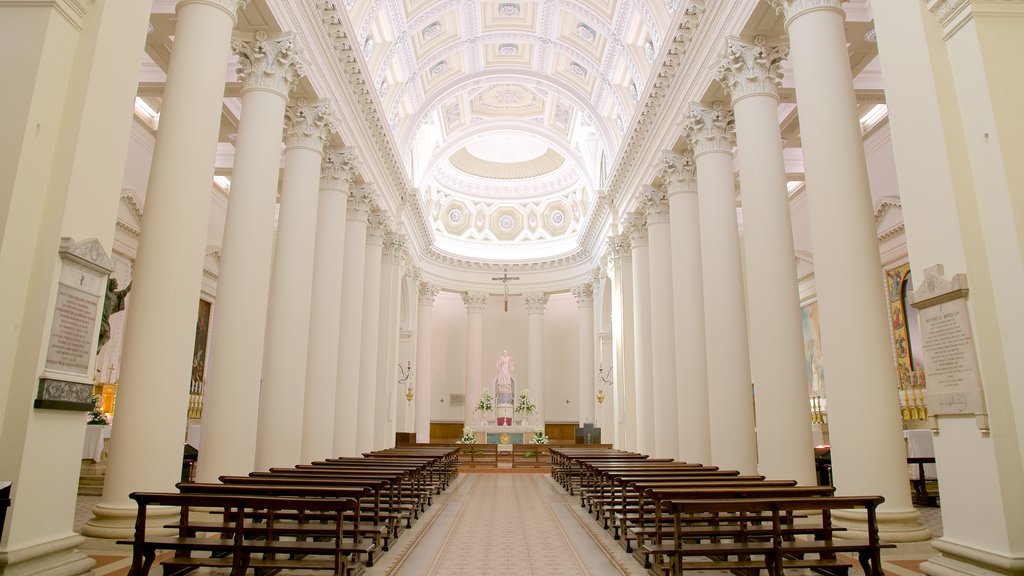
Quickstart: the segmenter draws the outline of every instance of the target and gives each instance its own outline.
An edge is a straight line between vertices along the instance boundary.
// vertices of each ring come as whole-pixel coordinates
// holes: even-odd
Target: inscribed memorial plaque
[[[92,342],[95,331],[96,318],[99,301],[98,296],[81,291],[62,283],[58,287],[58,289],[45,365],[45,370],[75,374],[87,378],[92,349]]]

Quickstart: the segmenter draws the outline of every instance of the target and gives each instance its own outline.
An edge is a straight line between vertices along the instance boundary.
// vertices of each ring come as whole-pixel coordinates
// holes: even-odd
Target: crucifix
[[[502,277],[493,277],[492,280],[499,281],[503,283],[504,287],[504,311],[508,313],[508,299],[509,293],[508,286],[508,282],[514,280],[518,280],[520,277],[509,277],[507,271],[507,267],[505,267],[504,272]]]

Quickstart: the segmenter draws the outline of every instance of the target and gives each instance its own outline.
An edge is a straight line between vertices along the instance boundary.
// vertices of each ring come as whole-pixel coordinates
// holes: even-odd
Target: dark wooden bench
[[[338,576],[353,576],[362,571],[362,567],[352,556],[354,542],[347,540],[344,528],[345,514],[352,514],[358,523],[358,500],[350,498],[259,497],[247,495],[134,492],[129,496],[138,503],[134,539],[117,542],[132,545],[132,564],[129,575],[143,576],[148,574],[159,551],[174,550],[175,556],[161,562],[165,576],[182,574],[201,567],[228,569],[232,575],[243,575],[250,567],[258,574],[285,569],[312,570],[328,570]],[[147,513],[150,506],[172,506],[180,509],[176,535],[151,535],[146,533]],[[316,539],[296,538],[295,517],[311,513],[329,520],[330,529],[318,531]],[[207,509],[219,510],[222,520],[213,531],[203,527],[204,522],[193,520],[192,512],[201,508],[203,517],[208,519]]]
[[[513,467],[540,467],[549,466],[551,462],[551,455],[550,450],[546,445],[540,444],[514,444],[511,459]]]
[[[459,465],[465,467],[497,467],[497,444],[467,444],[461,446],[459,456]]]

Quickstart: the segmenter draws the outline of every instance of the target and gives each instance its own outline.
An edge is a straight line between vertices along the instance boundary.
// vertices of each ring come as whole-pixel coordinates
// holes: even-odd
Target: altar
[[[522,426],[520,425],[489,425],[478,427],[475,431],[475,438],[477,443],[484,444],[518,444],[531,443],[534,434],[535,426],[531,425]]]

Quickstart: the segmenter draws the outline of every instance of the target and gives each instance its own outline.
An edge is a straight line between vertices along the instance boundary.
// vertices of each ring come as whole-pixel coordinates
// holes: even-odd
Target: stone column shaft
[[[197,480],[209,482],[224,474],[248,474],[254,467],[263,353],[274,236],[273,224],[281,155],[282,132],[287,95],[301,74],[290,34],[271,37],[260,31],[252,35],[238,35],[231,46],[239,57],[239,73],[243,83],[242,108],[232,172],[232,189],[227,210],[218,280],[216,313],[213,323],[209,374],[204,403],[202,445],[197,475]]]
[[[654,403],[655,446],[654,455],[658,457],[679,458],[678,406],[675,353],[674,312],[672,281],[671,230],[669,224],[668,202],[661,190],[648,189],[645,194],[649,243],[651,322],[651,348]]]
[[[367,186],[354,188],[349,198],[344,250],[344,266],[342,279],[340,336],[337,357],[337,391],[335,399],[333,449],[334,455],[343,457],[356,455],[359,403],[361,349],[362,343],[363,276],[366,256],[366,238],[367,220],[371,202],[371,192]]]
[[[614,268],[613,324],[615,348],[614,362],[616,385],[621,391],[616,399],[622,406],[616,408],[616,419],[621,429],[619,448],[637,452],[637,415],[635,374],[634,315],[632,264],[632,252],[627,234],[610,236],[609,242]]]
[[[654,453],[655,445],[653,377],[651,347],[651,322],[652,308],[650,300],[650,284],[648,242],[645,215],[633,213],[630,217],[630,221],[627,225],[632,253],[632,278],[633,282],[632,299],[634,318],[634,336],[635,358],[634,367],[637,435],[637,452],[650,455]]]
[[[667,183],[667,192],[670,208],[674,302],[675,348],[678,389],[679,457],[682,461],[703,463],[711,461],[708,392],[707,353],[705,337],[704,297],[701,252],[701,230],[694,159],[690,150],[684,156],[666,153],[663,177]]]
[[[760,473],[770,478],[793,478],[801,484],[812,484],[816,481],[810,425],[803,338],[795,255],[778,111],[777,83],[781,82],[781,64],[788,54],[788,47],[767,45],[765,37],[758,36],[752,45],[733,37],[727,39],[725,56],[716,76],[732,97],[736,120],[736,137],[742,187],[747,291],[752,375],[757,397],[758,466]]]
[[[486,309],[487,294],[478,292],[467,292],[462,295],[466,310],[467,326],[466,339],[465,406],[464,425],[470,428],[474,422],[474,407],[478,401],[484,387],[483,382],[482,355],[483,333],[483,315]]]
[[[388,225],[386,213],[376,212],[369,217],[365,246],[365,255],[363,272],[361,333],[357,428],[356,441],[356,455],[373,450],[375,420],[385,418],[376,409],[377,388],[385,385],[377,379],[380,324],[382,253],[383,236]]]
[[[799,109],[813,241],[823,354],[828,364],[829,431],[832,447],[833,479],[840,494],[882,494],[886,500],[879,512],[879,526],[883,539],[927,539],[931,533],[918,522],[919,515],[910,504],[895,371],[893,366],[887,310],[880,284],[883,278],[861,131],[859,123],[845,35],[845,15],[838,0],[811,4],[804,0],[773,0],[773,4],[785,14],[791,45]],[[861,516],[837,511],[835,517],[856,523],[851,533],[862,532]]]
[[[711,464],[749,474],[756,473],[756,454],[746,319],[732,163],[730,128],[732,115],[717,104],[713,110],[692,105],[685,131],[694,150],[698,183],[705,308],[705,318],[708,370],[711,443]]]
[[[594,361],[594,344],[595,340],[593,307],[594,288],[592,282],[586,282],[574,288],[572,292],[577,301],[579,314],[578,326],[579,348],[579,383],[578,388],[579,416],[579,425],[594,422],[596,369]]]
[[[338,357],[340,332],[342,280],[347,208],[350,183],[355,171],[354,149],[347,148],[340,151],[329,150],[322,163],[317,218],[311,303],[310,330],[302,428],[301,462],[306,463],[333,456],[333,435],[325,432],[334,428],[334,410],[337,391]]]
[[[537,407],[536,419],[542,425],[545,421],[544,415],[546,402],[544,380],[543,376],[544,372],[543,358],[544,310],[549,297],[546,293],[526,293],[523,297],[527,313],[528,328],[527,351],[528,367],[526,385],[531,390],[531,397]]]
[[[193,350],[207,221],[229,43],[239,1],[214,3],[184,0],[178,3],[175,46],[171,56],[162,104],[161,127],[154,152],[146,198],[146,225],[140,237],[135,268],[133,272],[132,313],[126,319],[126,338],[121,365],[117,431],[113,430],[103,496],[82,533],[94,537],[129,537],[134,531],[135,505],[127,495],[136,490],[169,491],[180,478],[180,458]],[[164,525],[170,514],[152,518],[154,525]]]
[[[381,278],[381,298],[379,321],[380,326],[378,341],[376,413],[377,417],[374,422],[374,432],[373,449],[378,450],[393,446],[396,431],[397,406],[404,401],[404,389],[398,391],[396,384],[398,378],[399,316],[399,300],[401,276],[401,266],[405,249],[404,237],[393,232],[387,232],[384,237]]]
[[[309,340],[316,234],[317,208],[323,147],[330,134],[331,123],[327,101],[309,103],[302,100],[287,109],[285,161],[269,299],[256,445],[255,469],[266,470],[275,466],[294,466],[301,458],[303,417],[307,362],[303,361],[307,355]]]
[[[435,285],[420,281],[418,287],[419,294],[416,326],[417,334],[415,376],[416,380],[415,399],[415,430],[418,443],[428,443],[430,439],[430,418],[432,371],[432,336],[433,322],[432,318],[433,304],[439,290]]]

